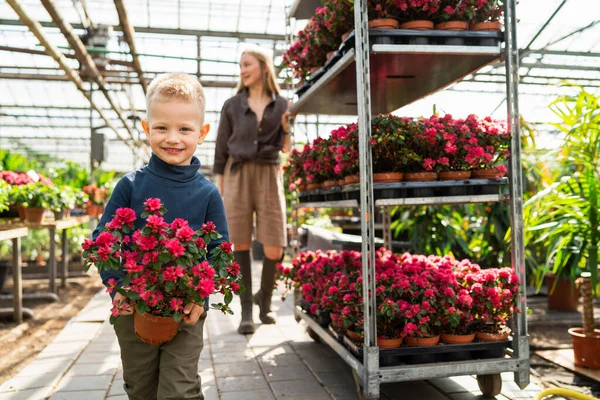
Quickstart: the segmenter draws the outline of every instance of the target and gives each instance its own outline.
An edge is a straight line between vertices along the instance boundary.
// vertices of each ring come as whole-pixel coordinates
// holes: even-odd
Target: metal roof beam
[[[130,23],[128,18],[126,9],[123,0],[114,0],[115,6],[117,10],[119,18],[120,24],[122,28],[123,35],[129,47],[133,60],[133,66],[137,73],[140,80],[141,85],[145,95],[147,91],[147,83],[144,79],[144,75],[139,58],[137,52],[134,40],[134,29]]]
[[[48,56],[47,51],[31,49],[0,45],[0,51],[6,51],[22,53],[36,55],[41,55]],[[128,67],[132,67],[132,62],[128,61],[115,60],[107,59],[110,64],[116,65],[120,65]],[[64,57],[72,59],[76,59],[76,55],[61,53]]]
[[[86,68],[88,74],[90,74],[97,84],[99,89],[103,94],[113,109],[117,114],[123,125],[128,132],[134,144],[138,146],[141,144],[132,130],[129,126],[120,108],[111,97],[105,85],[105,81],[85,47],[79,36],[74,33],[73,28],[70,23],[65,20],[60,13],[55,5],[53,0],[41,0],[42,4],[50,16],[67,40],[79,62]]]
[[[285,41],[285,35],[244,32],[236,32],[205,30],[183,29],[152,27],[134,26],[135,32],[140,33],[159,34],[208,37],[227,38],[233,38],[241,40],[251,39],[266,40]],[[7,19],[0,19],[0,25],[15,26],[22,26],[24,25],[17,20]],[[49,21],[40,21],[40,23],[43,27],[50,28],[56,28],[55,24]],[[78,29],[86,29],[80,24],[72,24],[73,28]],[[117,25],[112,27],[114,31],[121,31],[121,27]]]
[[[93,108],[98,112],[109,128],[113,130],[119,138],[133,150],[136,150],[131,141],[123,137],[104,112],[94,101],[89,92],[85,90],[83,82],[78,74],[70,68],[64,55],[49,41],[38,22],[30,18],[20,5],[17,0],[6,0],[7,2],[19,17],[22,22],[27,26],[45,48],[48,55],[52,57],[60,66],[65,73],[67,79],[71,80],[88,100]]]

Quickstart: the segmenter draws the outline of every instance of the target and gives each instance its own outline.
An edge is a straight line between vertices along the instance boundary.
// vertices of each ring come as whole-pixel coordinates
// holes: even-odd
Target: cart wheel
[[[321,338],[309,327],[307,327],[306,330],[307,334],[309,335],[311,339],[317,343],[321,343]]]
[[[477,380],[479,387],[484,397],[492,398],[500,394],[502,386],[502,380],[500,374],[493,374],[489,375],[478,375]]]

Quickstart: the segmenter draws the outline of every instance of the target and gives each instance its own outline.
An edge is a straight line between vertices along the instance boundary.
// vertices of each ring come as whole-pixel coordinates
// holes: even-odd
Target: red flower
[[[196,232],[187,225],[184,225],[176,231],[176,237],[181,240],[181,241],[186,242],[190,241],[195,233]]]
[[[210,221],[202,225],[202,230],[206,235],[216,232],[216,226]]]
[[[226,242],[222,242],[220,247],[223,252],[227,254],[231,254],[232,252],[232,243]]]
[[[180,257],[184,255],[185,253],[185,249],[181,244],[178,239],[170,239],[165,246],[165,247],[173,257]]]
[[[119,220],[120,222],[124,224],[131,225],[135,222],[136,218],[135,211],[130,208],[120,208],[116,210],[116,216]]]
[[[175,312],[179,312],[183,311],[183,300],[178,298],[172,298],[169,303],[169,307],[171,310]]]
[[[150,213],[158,212],[162,207],[162,203],[160,199],[158,198],[148,198],[144,203],[144,210]]]

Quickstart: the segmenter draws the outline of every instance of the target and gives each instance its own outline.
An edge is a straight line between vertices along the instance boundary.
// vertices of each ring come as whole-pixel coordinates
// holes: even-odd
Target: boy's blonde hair
[[[191,75],[183,73],[166,73],[157,76],[149,85],[146,96],[146,106],[147,113],[149,113],[151,101],[157,97],[165,99],[178,99],[191,102],[194,101],[198,103],[202,123],[204,123],[205,109],[205,97],[203,88],[199,81]]]
[[[241,55],[247,54],[252,56],[258,60],[263,72],[263,86],[265,90],[269,92],[269,94],[280,94],[280,88],[276,81],[275,71],[272,57],[257,48],[251,48],[244,51]],[[237,94],[247,89],[247,87],[243,83],[241,77],[237,87]]]

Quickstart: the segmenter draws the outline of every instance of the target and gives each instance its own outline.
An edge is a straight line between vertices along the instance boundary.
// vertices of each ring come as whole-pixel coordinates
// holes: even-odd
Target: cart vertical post
[[[369,62],[370,57],[367,4],[367,0],[354,1],[356,44],[355,42],[356,60],[357,97],[359,144],[360,186],[360,200],[362,248],[363,293],[364,309],[364,374],[362,378],[365,395],[369,398],[379,398],[379,352],[377,346],[376,305],[375,290],[374,225],[374,212],[373,183],[370,140],[371,129],[370,68]]]
[[[520,120],[518,98],[519,60],[517,40],[516,13],[516,0],[508,0],[505,4],[505,35],[507,102],[507,118],[508,128],[511,135],[510,176],[509,184],[510,196],[511,231],[511,264],[521,280],[521,287],[526,288],[525,252],[524,245],[523,195]],[[515,381],[522,389],[529,384],[529,351],[526,320],[527,311],[526,296],[519,295],[517,301],[522,313],[516,317],[516,331],[514,335],[513,347],[515,351],[514,355],[519,359],[519,366],[515,374]]]

